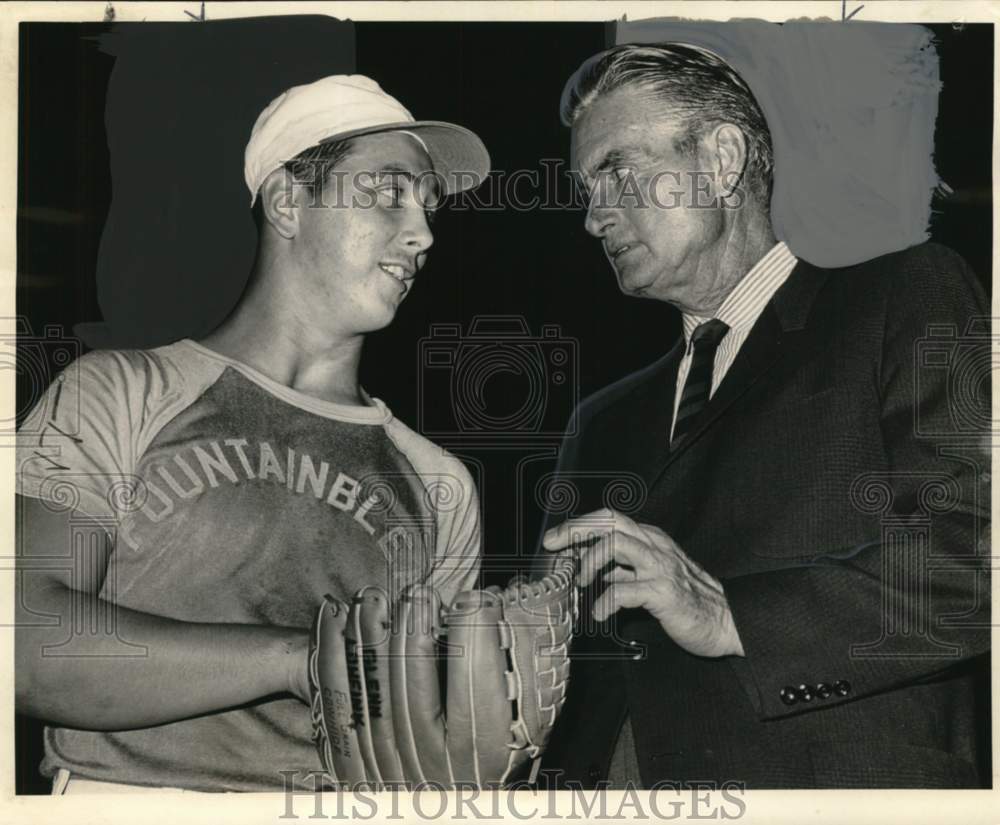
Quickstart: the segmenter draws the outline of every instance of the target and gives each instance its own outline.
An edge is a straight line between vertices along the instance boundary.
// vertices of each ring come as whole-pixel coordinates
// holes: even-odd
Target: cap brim
[[[365,135],[393,131],[411,131],[418,135],[427,147],[435,171],[444,188],[443,194],[451,194],[475,188],[485,179],[490,170],[490,157],[485,146],[478,136],[466,128],[451,123],[434,121],[403,121],[358,129],[333,135],[324,139],[321,143],[344,140]]]

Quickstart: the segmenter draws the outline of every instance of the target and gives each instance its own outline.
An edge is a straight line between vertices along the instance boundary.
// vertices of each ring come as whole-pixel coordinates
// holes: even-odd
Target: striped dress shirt
[[[682,319],[686,350],[679,365],[670,434],[671,440],[684,385],[691,365],[692,355],[691,336],[697,326],[713,318],[723,321],[731,328],[720,343],[715,355],[709,398],[713,395],[728,371],[756,321],[771,298],[785,281],[798,261],[784,242],[779,242],[752,268],[727,297],[714,315],[707,317],[684,314]]]

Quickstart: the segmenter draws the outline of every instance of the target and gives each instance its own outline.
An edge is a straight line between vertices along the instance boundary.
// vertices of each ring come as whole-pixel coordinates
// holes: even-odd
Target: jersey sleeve
[[[481,556],[481,540],[479,504],[476,488],[468,471],[458,459],[448,455],[448,470],[432,482],[429,495],[437,519],[437,552],[429,581],[441,598],[443,604],[450,604],[458,593],[478,587]]]
[[[133,473],[149,374],[139,354],[114,351],[94,351],[71,363],[42,394],[18,431],[16,493],[48,502],[54,510],[78,510],[94,518],[118,522],[135,503],[140,490]]]

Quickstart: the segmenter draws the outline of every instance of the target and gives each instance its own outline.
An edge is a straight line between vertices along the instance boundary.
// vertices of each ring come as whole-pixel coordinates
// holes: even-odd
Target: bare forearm
[[[298,689],[301,682],[295,675],[305,668],[308,634],[304,630],[253,625],[187,623],[115,607],[116,637],[93,633],[74,636],[72,650],[56,647],[67,640],[71,608],[93,617],[109,608],[96,597],[56,586],[32,593],[32,610],[60,616],[59,627],[17,627],[17,697],[19,710],[66,726],[111,730],[150,726],[233,707],[268,695]]]

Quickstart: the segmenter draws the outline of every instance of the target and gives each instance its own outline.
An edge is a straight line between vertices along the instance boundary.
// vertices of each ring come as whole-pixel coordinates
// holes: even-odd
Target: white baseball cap
[[[483,181],[490,170],[490,157],[482,141],[471,131],[455,124],[435,121],[417,121],[396,99],[385,93],[375,81],[363,75],[332,75],[309,84],[292,87],[273,100],[258,116],[245,151],[245,178],[253,204],[262,183],[269,174],[309,147],[335,139],[340,140],[371,133],[398,130],[412,132],[428,150],[436,174],[447,194],[473,188]]]

